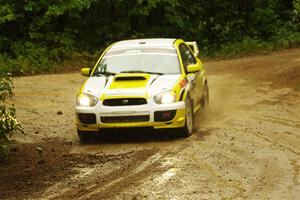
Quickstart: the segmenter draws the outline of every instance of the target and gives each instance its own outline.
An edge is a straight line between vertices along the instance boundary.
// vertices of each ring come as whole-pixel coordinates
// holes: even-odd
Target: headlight
[[[88,94],[81,94],[77,96],[77,105],[87,106],[91,106],[92,107],[96,105],[98,101],[96,97],[92,95]]]
[[[176,101],[176,97],[175,93],[171,91],[167,91],[167,92],[160,93],[154,96],[154,101],[158,104],[163,104],[172,103]]]

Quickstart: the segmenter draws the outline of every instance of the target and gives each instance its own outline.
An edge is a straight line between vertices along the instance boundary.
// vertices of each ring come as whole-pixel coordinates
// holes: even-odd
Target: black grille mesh
[[[101,117],[101,122],[104,123],[120,123],[124,122],[122,123],[131,122],[145,122],[149,121],[150,117],[149,115],[141,115],[137,116],[113,116],[105,117]]]
[[[146,99],[142,98],[119,98],[117,99],[107,99],[103,101],[103,105],[108,106],[123,106],[140,105],[147,104],[147,103]]]

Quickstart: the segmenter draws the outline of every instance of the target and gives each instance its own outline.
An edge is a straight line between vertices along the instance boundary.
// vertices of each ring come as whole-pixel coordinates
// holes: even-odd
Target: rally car
[[[76,97],[76,122],[79,139],[83,141],[88,140],[91,136],[103,129],[112,128],[147,127],[151,127],[155,129],[175,129],[186,136],[190,136],[193,132],[194,124],[194,115],[200,109],[204,109],[209,100],[209,95],[208,84],[205,70],[201,61],[198,57],[199,50],[196,42],[186,42],[181,39],[136,39],[121,41],[114,43],[105,50],[95,65],[93,69],[87,68],[81,68],[82,75],[89,77],[79,90]]]

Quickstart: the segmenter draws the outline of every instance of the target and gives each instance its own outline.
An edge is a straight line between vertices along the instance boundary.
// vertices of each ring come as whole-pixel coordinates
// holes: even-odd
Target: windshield
[[[112,75],[120,73],[142,73],[165,74],[180,74],[181,72],[177,54],[175,49],[170,49],[148,48],[141,48],[139,49],[134,49],[112,50],[108,51],[104,56],[98,63],[95,70],[94,75],[96,75],[100,73],[108,75]]]

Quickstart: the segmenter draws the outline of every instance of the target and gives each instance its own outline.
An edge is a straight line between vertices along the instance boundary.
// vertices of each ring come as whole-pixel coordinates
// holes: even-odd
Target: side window
[[[186,71],[188,64],[189,66],[189,62],[188,55],[186,53],[186,48],[182,43],[179,47],[180,52],[181,56],[185,71]]]
[[[192,45],[188,45],[193,52],[195,51],[194,48],[194,46]]]
[[[190,64],[196,64],[196,60],[193,55],[194,54],[190,51],[191,50],[186,47],[186,53],[188,57],[189,63]]]
[[[180,52],[185,71],[187,70],[187,66],[190,64],[196,64],[196,60],[193,55],[191,51],[190,50],[186,45],[182,44],[179,47]]]

